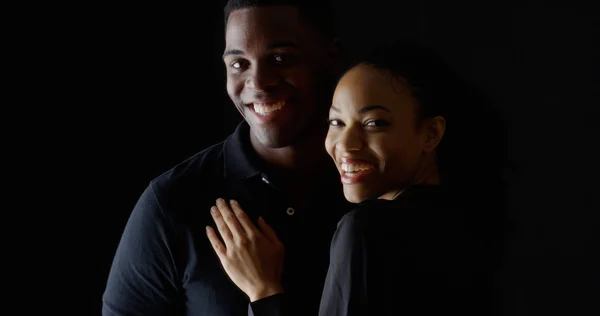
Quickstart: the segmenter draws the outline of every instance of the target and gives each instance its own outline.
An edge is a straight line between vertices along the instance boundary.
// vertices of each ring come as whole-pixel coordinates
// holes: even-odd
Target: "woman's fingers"
[[[247,238],[253,238],[257,236],[261,232],[257,228],[251,221],[247,215],[242,209],[238,202],[232,199],[230,203],[232,209],[238,220],[241,226],[246,233]]]
[[[223,260],[227,250],[220,240],[213,228],[207,225],[206,230],[207,236],[213,248],[217,254],[220,259]]]
[[[242,227],[237,217],[230,208],[227,204],[225,200],[221,198],[216,200],[217,207],[222,217],[233,237],[234,241],[238,242],[247,239],[246,233]]]
[[[230,247],[234,243],[232,232],[231,232],[220,211],[215,205],[211,209],[211,215],[216,225],[218,231],[221,236],[222,237],[226,247]]]

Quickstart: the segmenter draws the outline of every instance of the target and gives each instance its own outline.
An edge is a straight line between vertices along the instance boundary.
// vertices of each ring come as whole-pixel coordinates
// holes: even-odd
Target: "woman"
[[[330,111],[326,148],[339,171],[346,199],[357,204],[357,208],[342,218],[331,244],[330,265],[322,295],[320,315],[389,315],[393,314],[428,315],[433,313],[492,314],[491,305],[490,275],[497,255],[496,238],[500,238],[502,221],[496,216],[503,206],[501,174],[502,148],[490,115],[481,111],[483,104],[470,108],[478,98],[459,81],[452,74],[434,54],[401,44],[382,47],[366,57],[354,63],[338,82]],[[214,209],[215,221],[223,223],[222,215],[234,213],[239,220],[239,232],[248,234],[253,242],[227,251],[212,229],[207,228],[207,233],[229,276],[251,299],[255,316],[285,314],[280,276],[283,249],[275,234],[263,220],[258,220],[258,230],[245,216],[240,206],[233,201],[231,210],[224,201],[219,201]],[[474,142],[478,135],[487,135],[481,142]],[[475,115],[467,120],[466,114]]]

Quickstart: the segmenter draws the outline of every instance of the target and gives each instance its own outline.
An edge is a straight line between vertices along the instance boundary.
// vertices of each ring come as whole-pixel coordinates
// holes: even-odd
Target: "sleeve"
[[[286,298],[284,293],[280,293],[250,303],[248,316],[284,316],[289,315],[287,308]]]
[[[181,315],[179,298],[178,279],[171,247],[175,231],[164,215],[154,192],[152,183],[145,190],[137,202],[129,218],[116,251],[108,277],[107,283],[102,299],[102,316],[126,316]]]
[[[367,254],[366,233],[355,212],[351,212],[342,218],[332,240],[330,252],[330,262],[321,299],[319,316],[344,316],[367,315]]]

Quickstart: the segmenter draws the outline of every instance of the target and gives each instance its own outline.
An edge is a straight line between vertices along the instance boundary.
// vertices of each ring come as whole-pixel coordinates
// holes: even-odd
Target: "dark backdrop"
[[[598,193],[598,140],[599,72],[598,12],[576,0],[554,4],[543,1],[394,1],[372,0],[362,4],[336,1],[340,37],[350,52],[360,52],[377,41],[409,37],[428,43],[442,53],[455,70],[490,96],[508,121],[511,157],[521,168],[511,181],[510,214],[516,224],[515,238],[509,240],[510,250],[504,266],[501,286],[504,290],[507,315],[600,315],[598,240],[600,200]],[[222,2],[191,5],[152,3],[87,6],[66,22],[58,20],[61,37],[67,45],[54,47],[68,65],[69,103],[76,105],[77,123],[70,122],[69,137],[82,136],[84,141],[73,140],[74,153],[65,158],[75,162],[71,201],[77,206],[82,236],[70,237],[68,245],[78,258],[69,265],[86,289],[78,301],[90,309],[79,311],[81,315],[98,313],[108,270],[123,227],[138,197],[149,181],[190,155],[226,137],[241,118],[225,94],[224,69],[220,58],[223,48]],[[76,241],[89,236],[91,241],[84,247],[74,245]]]

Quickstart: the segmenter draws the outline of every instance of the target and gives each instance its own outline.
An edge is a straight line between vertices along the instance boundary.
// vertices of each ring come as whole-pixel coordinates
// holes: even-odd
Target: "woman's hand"
[[[283,269],[284,247],[270,226],[265,223],[261,216],[258,220],[259,230],[250,220],[237,202],[232,200],[231,209],[223,199],[218,199],[215,206],[210,209],[217,228],[225,244],[221,242],[214,229],[209,226],[206,227],[208,237],[226,272],[231,279],[243,292],[247,294],[252,302],[262,298],[283,292],[281,278]]]

